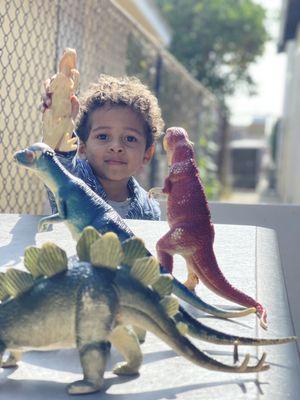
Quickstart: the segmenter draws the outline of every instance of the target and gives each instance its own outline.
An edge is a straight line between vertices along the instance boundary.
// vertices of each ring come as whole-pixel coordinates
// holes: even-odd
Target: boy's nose
[[[110,151],[115,152],[122,152],[124,151],[123,144],[121,141],[115,140],[110,143]]]

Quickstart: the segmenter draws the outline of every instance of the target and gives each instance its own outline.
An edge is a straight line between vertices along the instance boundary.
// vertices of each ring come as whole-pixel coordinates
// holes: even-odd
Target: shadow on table
[[[53,370],[81,374],[82,371],[77,350],[73,349],[66,349],[68,350],[46,351],[34,351],[26,353],[22,356],[22,361],[35,366],[46,367]],[[151,352],[144,354],[143,365],[145,365],[176,357],[179,357],[174,351],[170,350],[161,350],[163,351]],[[232,346],[228,346],[228,350],[214,350],[204,349],[205,353],[210,355],[211,357],[233,357]],[[111,371],[117,362],[123,361],[122,356],[113,348],[110,356],[108,360],[106,370]],[[248,352],[247,351],[246,347],[244,347],[244,351],[239,351],[239,362],[241,363]],[[257,363],[258,359],[256,355],[250,354],[251,365]],[[276,366],[282,368],[289,368],[285,366],[268,362],[272,366]],[[232,361],[226,360],[225,363],[229,364],[233,363],[233,358]],[[201,351],[201,344],[199,348]]]
[[[8,263],[12,266],[20,262],[21,258],[24,254],[24,251],[26,247],[35,243],[35,236],[37,232],[37,226],[39,218],[36,216],[36,224],[33,220],[33,216],[26,215],[22,215],[13,228],[10,232],[12,238],[9,244],[0,248],[0,260],[1,266]],[[28,219],[30,219],[30,223],[28,223]]]
[[[246,384],[253,383],[262,395],[263,391],[262,385],[269,384],[255,379],[235,379],[224,381],[218,381],[201,384],[202,383],[155,390],[141,391],[138,393],[131,393],[127,395],[123,392],[118,394],[105,393],[114,385],[119,385],[127,382],[131,379],[126,378],[114,377],[105,379],[103,390],[97,393],[86,395],[76,395],[76,399],[81,400],[93,399],[110,400],[122,400],[126,399],[135,400],[149,400],[172,399],[176,399],[179,394],[197,390],[203,390],[221,386],[238,385],[243,394],[247,394],[247,389]],[[5,382],[1,384],[0,391],[0,400],[11,398],[15,400],[34,399],[45,399],[65,400],[70,398],[66,391],[66,383],[37,380],[14,380],[9,378]]]

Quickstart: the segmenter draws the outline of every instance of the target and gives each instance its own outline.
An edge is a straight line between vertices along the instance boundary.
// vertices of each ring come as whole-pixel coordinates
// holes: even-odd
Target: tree
[[[249,66],[262,54],[268,35],[264,23],[266,13],[264,8],[250,0],[155,0],[173,31],[173,36],[169,51],[189,70],[191,74],[216,95],[220,100],[224,101],[228,95],[232,95],[239,85],[244,84],[250,91],[254,89],[255,85],[253,80],[249,73]]]

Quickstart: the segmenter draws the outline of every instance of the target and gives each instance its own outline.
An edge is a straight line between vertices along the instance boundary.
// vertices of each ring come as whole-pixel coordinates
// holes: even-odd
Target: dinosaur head
[[[180,127],[174,127],[167,129],[167,130],[163,140],[163,147],[166,152],[168,161],[168,165],[170,165],[176,161],[181,161],[181,159],[192,158],[193,156],[193,143],[190,141],[186,130]],[[174,160],[175,153],[179,153],[180,148],[180,160]]]
[[[63,53],[63,55],[60,61],[59,66],[59,71],[63,73],[65,75],[69,77],[71,76],[71,71],[76,68],[77,56],[76,50],[71,48],[66,48]]]
[[[47,145],[43,143],[36,143],[28,147],[23,150],[17,151],[14,155],[14,160],[19,164],[23,166],[28,169],[35,170],[41,170],[45,169],[53,157],[55,152]]]

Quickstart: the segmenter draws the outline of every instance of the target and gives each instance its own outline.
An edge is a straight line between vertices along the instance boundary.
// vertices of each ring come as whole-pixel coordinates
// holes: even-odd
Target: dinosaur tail
[[[203,340],[207,342],[218,344],[229,345],[248,345],[252,346],[263,345],[274,345],[288,343],[296,341],[298,337],[292,336],[288,337],[271,339],[267,338],[254,338],[235,335],[230,335],[220,331],[211,328],[203,324],[199,321],[193,317],[180,306],[180,312],[176,314],[175,319],[177,322],[181,322],[187,325],[188,329],[188,334],[193,337],[197,339]]]
[[[197,348],[193,343],[180,332],[179,328],[166,312],[158,301],[153,299],[149,299],[149,296],[145,296],[135,291],[135,299],[129,302],[125,300],[125,302],[121,301],[120,314],[124,324],[131,324],[147,330],[153,333],[161,339],[180,355],[197,365],[208,369],[217,371],[242,373],[263,371],[270,367],[264,363],[266,354],[265,353],[255,366],[248,366],[250,356],[246,355],[242,363],[236,366],[225,364],[211,357]],[[130,295],[129,291],[126,295],[127,299]]]
[[[192,292],[175,278],[173,278],[173,293],[178,297],[183,300],[197,309],[201,310],[216,317],[223,318],[237,318],[245,316],[256,312],[256,308],[252,306],[252,307],[234,311],[225,310],[214,306],[209,304],[204,301],[194,293]]]
[[[254,299],[231,285],[231,284],[223,274],[218,264],[212,247],[210,248],[206,248],[204,252],[203,249],[198,249],[195,253],[189,260],[189,264],[193,266],[193,270],[204,284],[218,295],[246,307],[255,308],[256,313],[260,319],[260,323],[263,328],[267,330],[267,313],[263,306]]]

